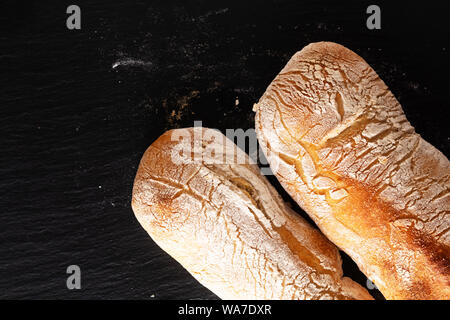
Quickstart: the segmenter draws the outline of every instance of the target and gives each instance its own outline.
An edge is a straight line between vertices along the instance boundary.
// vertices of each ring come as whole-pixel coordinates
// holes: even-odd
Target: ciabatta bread
[[[168,131],[155,141],[148,149],[141,160],[133,188],[132,207],[139,222],[159,246],[174,258],[202,284],[224,299],[372,299],[366,290],[348,278],[342,277],[341,261],[338,249],[320,233],[284,204],[280,197],[242,150],[215,129],[189,128]]]
[[[321,42],[311,44],[295,54],[270,85],[254,108],[258,138],[276,176],[287,191],[314,220],[328,238],[352,257],[359,267],[376,285],[387,299],[450,299],[449,251],[450,167],[448,159],[439,151],[420,137],[407,120],[399,103],[376,73],[361,57],[344,47],[335,43]]]

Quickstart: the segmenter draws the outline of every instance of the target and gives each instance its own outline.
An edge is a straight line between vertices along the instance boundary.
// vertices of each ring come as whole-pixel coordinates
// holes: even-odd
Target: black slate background
[[[0,128],[1,132],[0,185],[0,299],[208,299],[216,297],[196,282],[182,267],[154,244],[135,220],[130,205],[132,184],[139,160],[146,148],[168,128],[192,126],[194,120],[203,120],[203,125],[220,129],[253,127],[252,105],[292,55],[310,42],[325,40],[338,42],[357,52],[374,68],[401,102],[409,120],[424,138],[449,156],[448,94],[449,90],[449,2],[431,1],[416,3],[408,1],[375,2],[382,9],[382,30],[371,31],[365,27],[367,1],[204,1],[62,1],[3,1],[0,5]],[[69,4],[78,4],[82,11],[82,30],[70,31],[65,27],[66,9]],[[78,264],[82,271],[82,290],[66,289],[66,266]],[[344,272],[364,285],[366,279],[348,257],[344,255]],[[273,178],[271,180],[286,200],[291,200]],[[234,103],[237,96],[240,102],[237,107]]]

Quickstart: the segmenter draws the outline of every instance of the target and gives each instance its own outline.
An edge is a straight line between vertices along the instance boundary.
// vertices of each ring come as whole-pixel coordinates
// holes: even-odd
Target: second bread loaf
[[[243,151],[219,132],[211,129],[190,128],[167,131],[149,147],[142,159],[134,182],[132,205],[136,217],[155,242],[182,265],[202,284],[224,299],[372,299],[366,290],[348,278],[342,276],[341,261],[338,249],[320,233],[284,204],[281,198]]]

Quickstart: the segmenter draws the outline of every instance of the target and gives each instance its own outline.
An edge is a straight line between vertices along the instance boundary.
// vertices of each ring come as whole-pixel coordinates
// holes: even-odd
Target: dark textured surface
[[[400,101],[408,118],[422,136],[449,156],[448,96],[449,88],[448,72],[450,28],[447,17],[450,8],[443,2],[429,1],[418,4],[380,4],[382,11],[382,31],[369,31],[365,26],[367,1],[225,1],[192,1],[189,5],[176,1],[129,1],[118,4],[105,1],[73,1],[82,8],[82,31],[68,31],[65,26],[67,1],[1,2],[0,85],[0,112],[2,148],[0,171],[0,298],[99,298],[106,299],[157,298],[205,299],[216,297],[196,282],[185,270],[153,243],[134,218],[130,205],[132,184],[139,160],[145,149],[166,129],[193,125],[193,120],[203,120],[203,125],[220,129],[253,127],[252,105],[292,55],[310,42],[325,40],[338,42],[357,52],[376,70]],[[66,266],[78,264],[82,271],[82,290],[70,291],[66,287]],[[344,257],[345,274],[365,285],[365,278],[351,261]],[[286,193],[271,179],[286,199]],[[235,107],[236,96],[240,103]]]

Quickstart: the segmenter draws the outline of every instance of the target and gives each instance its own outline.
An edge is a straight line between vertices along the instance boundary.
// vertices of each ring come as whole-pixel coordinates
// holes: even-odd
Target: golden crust
[[[138,220],[156,243],[182,265],[201,283],[223,299],[372,299],[366,290],[351,280],[342,276],[341,261],[337,248],[320,233],[285,205],[274,189],[260,173],[258,167],[251,163],[247,155],[221,134],[211,129],[189,128],[168,131],[153,143],[144,154],[136,176],[133,191],[132,206]],[[202,160],[181,163],[179,150],[187,150],[196,146],[200,147],[184,154],[194,157],[200,155]],[[245,162],[236,163],[234,155]],[[186,137],[181,143],[175,137]],[[214,162],[212,158],[228,160]],[[204,138],[215,135],[215,139]]]
[[[407,120],[399,103],[373,69],[359,55],[336,43],[322,42],[311,44],[295,54],[270,85],[254,109],[257,135],[263,149],[280,182],[290,194],[309,214],[328,238],[353,258],[360,268],[377,286],[387,299],[450,299],[449,251],[450,167],[448,159],[440,152],[421,138]]]

